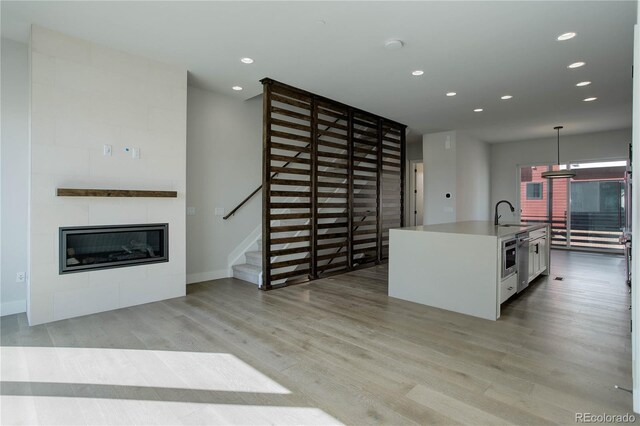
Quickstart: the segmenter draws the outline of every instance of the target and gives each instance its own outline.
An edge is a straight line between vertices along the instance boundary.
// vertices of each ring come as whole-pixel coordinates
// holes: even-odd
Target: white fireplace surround
[[[30,131],[29,259],[27,314],[31,325],[38,324],[175,297],[184,296],[186,287],[185,254],[186,117],[187,74],[184,69],[115,50],[35,26],[31,30],[30,55],[31,122]],[[132,223],[169,223],[169,262],[68,274],[58,273],[59,227]],[[161,190],[178,192],[175,198],[56,197],[56,188]],[[104,145],[111,147],[111,155],[104,155]],[[136,159],[131,154],[135,147],[140,156]]]

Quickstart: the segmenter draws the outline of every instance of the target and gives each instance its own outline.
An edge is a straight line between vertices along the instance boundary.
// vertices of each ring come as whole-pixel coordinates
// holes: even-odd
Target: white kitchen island
[[[515,275],[508,279],[502,279],[502,262],[501,249],[503,240],[512,238],[517,234],[538,230],[547,240],[546,224],[526,226],[496,226],[490,221],[468,221],[394,229],[390,230],[389,277],[389,296],[495,321],[500,317],[500,303],[515,293],[517,279]],[[548,243],[536,245],[536,250],[545,261],[532,262],[538,269],[533,273],[529,270],[525,271],[530,281],[540,274],[548,274]],[[539,268],[543,263],[544,269]]]

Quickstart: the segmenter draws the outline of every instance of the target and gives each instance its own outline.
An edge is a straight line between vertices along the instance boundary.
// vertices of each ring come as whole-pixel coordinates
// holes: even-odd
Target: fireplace
[[[59,231],[60,250],[59,255],[60,274],[80,272],[92,270],[123,267],[168,261],[168,224],[152,224],[74,227],[61,227]]]

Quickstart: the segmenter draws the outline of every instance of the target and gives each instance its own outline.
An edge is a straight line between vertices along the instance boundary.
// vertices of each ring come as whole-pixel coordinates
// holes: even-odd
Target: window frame
[[[526,188],[525,195],[527,200],[542,200],[543,198],[544,186],[543,187],[544,182],[526,182]],[[535,185],[539,187],[539,196],[535,197],[535,196],[530,197],[529,194],[529,188],[533,186],[534,185]],[[530,192],[534,192],[536,191],[532,191]]]

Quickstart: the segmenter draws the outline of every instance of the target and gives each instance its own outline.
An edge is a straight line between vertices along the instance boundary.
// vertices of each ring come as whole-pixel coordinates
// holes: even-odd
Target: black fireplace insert
[[[162,224],[146,224],[72,227],[61,227],[59,233],[59,270],[60,274],[79,272],[100,269],[115,268],[168,261],[168,223]]]

